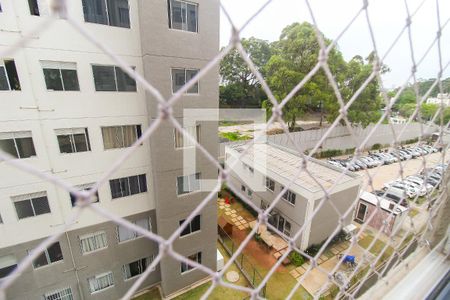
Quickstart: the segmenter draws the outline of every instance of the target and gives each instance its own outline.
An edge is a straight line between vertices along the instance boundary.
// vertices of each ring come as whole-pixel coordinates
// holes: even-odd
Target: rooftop
[[[296,177],[302,164],[302,158],[291,150],[280,146],[269,143],[258,143],[250,145],[238,144],[227,146],[241,154],[247,147],[251,147],[240,160],[251,165],[257,170],[282,184],[286,184],[290,182],[292,178]],[[307,166],[308,174],[304,169],[293,183],[301,189],[305,189],[310,192],[315,193],[323,190],[320,185],[327,189],[331,188],[339,178],[336,186],[354,181],[359,176],[348,172],[343,175],[341,170],[324,162],[314,159],[309,159]]]
[[[360,199],[361,199],[376,206],[379,200],[380,202],[380,207],[384,210],[391,212],[395,215],[401,214],[407,210],[408,209],[404,207],[393,202],[389,200],[368,192],[364,192],[360,195]],[[396,205],[395,209],[391,209],[392,205]]]

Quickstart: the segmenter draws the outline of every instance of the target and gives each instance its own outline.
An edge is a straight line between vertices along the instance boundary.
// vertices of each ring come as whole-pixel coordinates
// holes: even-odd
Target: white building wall
[[[21,84],[21,91],[0,91],[0,132],[21,131],[32,131],[33,140],[37,156],[20,160],[43,172],[54,175],[74,185],[96,182],[127,149],[120,149],[104,150],[101,130],[102,126],[141,124],[143,132],[148,126],[148,113],[144,89],[138,83],[137,92],[96,92],[91,64],[116,65],[111,59],[83,37],[64,20],[59,19],[45,31],[34,36],[24,48],[0,59],[14,59]],[[45,237],[55,232],[74,211],[67,192],[33,176],[0,162],[0,213],[4,222],[0,226],[0,248]],[[118,55],[131,66],[135,66],[138,73],[143,73],[138,14],[136,0],[130,0],[130,9],[131,29],[103,25],[84,22],[82,5],[81,1],[67,1],[72,16],[101,43]],[[108,182],[99,189],[100,206],[122,217],[150,210],[155,208],[152,193],[151,163],[149,142],[146,142],[131,156],[111,178],[116,178],[146,173],[149,192],[112,200]],[[6,50],[26,33],[35,28],[43,21],[42,17],[30,15],[27,1],[0,0],[3,11],[0,15],[0,52]],[[47,91],[40,60],[76,62],[80,91]],[[29,193],[46,190],[52,214],[18,220],[11,196]],[[61,154],[54,129],[75,127],[87,127],[92,151],[72,154]],[[79,220],[72,228],[77,229],[106,221],[90,211],[85,211]]]

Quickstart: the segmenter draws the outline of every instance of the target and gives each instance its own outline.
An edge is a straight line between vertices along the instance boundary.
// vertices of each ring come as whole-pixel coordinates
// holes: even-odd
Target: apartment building
[[[89,189],[127,149],[159,116],[157,101],[92,43],[85,39],[65,19],[57,19],[51,27],[33,36],[25,46],[7,57],[0,57],[0,149],[43,172],[58,177],[82,190]],[[102,44],[106,46],[148,80],[167,99],[212,59],[219,49],[219,0],[197,0],[190,2],[175,0],[67,0],[69,13]],[[7,291],[7,299],[116,299],[122,297],[159,252],[157,244],[86,209],[72,226],[33,263]],[[195,173],[186,175],[183,171],[183,150],[194,148],[179,135],[168,121],[164,121],[149,141],[144,142],[97,193],[95,204],[167,239],[208,193],[201,190],[200,180],[217,177],[217,169],[203,157],[197,154]],[[75,211],[76,199],[66,191],[50,183],[0,162],[0,279],[8,275],[23,258],[42,240],[58,231]],[[0,0],[0,51],[7,49],[27,32],[37,27],[50,12],[49,0]],[[175,242],[173,250],[212,269],[216,266],[216,207],[208,204]],[[140,288],[160,284],[165,296],[194,283],[207,275],[171,258],[165,257]],[[175,118],[183,125],[183,110],[191,108],[218,108],[218,71],[217,66],[184,95],[173,109]],[[217,153],[217,123],[199,121],[187,128],[210,153]]]
[[[343,174],[341,170],[321,161],[311,158],[307,163],[308,172],[299,171],[303,164],[301,157],[294,151],[273,143],[258,143],[245,150],[247,146],[240,144],[228,145],[225,150],[226,166],[230,167],[231,182],[258,207],[265,209],[273,202],[286,186],[290,185],[279,201],[270,213],[269,222],[287,237],[292,237],[304,226],[303,233],[296,242],[299,249],[306,250],[310,245],[320,243],[327,239],[339,226],[340,219],[351,207],[358,195],[361,182],[360,176],[350,172]],[[351,223],[353,215],[349,213],[343,220],[343,227]],[[325,195],[324,189],[328,191],[329,200],[320,205]],[[312,223],[306,221],[311,219],[316,210]]]

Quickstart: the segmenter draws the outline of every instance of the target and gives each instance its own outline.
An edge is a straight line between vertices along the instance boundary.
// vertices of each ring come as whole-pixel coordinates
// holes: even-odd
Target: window
[[[189,69],[173,68],[172,71],[172,89],[173,93],[177,92],[179,90],[190,80],[195,76],[196,76],[199,71],[198,69]],[[199,85],[198,80],[191,88],[187,90],[186,94],[198,94],[199,92]]]
[[[3,219],[2,221],[1,213],[0,215],[0,224],[3,224]]]
[[[90,278],[88,278],[89,288],[91,293],[97,292],[112,286],[114,286],[114,283],[113,276],[112,272],[109,272],[97,275]]]
[[[175,141],[175,148],[180,149],[178,148],[183,148],[194,147],[194,143],[192,142],[188,139],[183,136],[183,134],[174,129]],[[195,126],[185,127],[184,128],[188,134],[194,138],[198,142],[200,142],[200,125]]]
[[[40,16],[38,1],[39,0],[28,0],[30,12],[31,15]]]
[[[86,22],[94,23],[126,28],[130,28],[130,24],[129,7],[128,0],[82,0],[84,16]]]
[[[200,190],[200,178],[201,174],[199,173],[198,173],[186,176],[181,176],[177,177],[177,194],[180,195],[189,193]]]
[[[135,194],[147,192],[147,183],[145,173],[140,175],[126,177],[110,180],[111,195],[113,199],[133,195]]]
[[[115,91],[132,92],[136,92],[137,89],[135,80],[126,74],[120,67],[114,66],[108,66],[92,65],[94,81],[96,91]]]
[[[39,193],[28,194],[16,196],[12,197],[17,214],[19,219],[22,219],[39,215],[50,213],[50,209],[48,201],[46,192],[37,192]]]
[[[36,156],[36,154],[33,142],[32,135],[31,131],[24,131],[20,132],[8,132],[0,133],[0,150],[1,150],[17,158],[26,158]]]
[[[63,256],[61,248],[59,242],[55,242],[35,259],[33,262],[33,266],[35,269],[63,260]]]
[[[122,270],[123,274],[125,280],[135,277],[143,273],[152,262],[153,260],[153,256],[151,257],[144,258],[138,260],[122,266]]]
[[[273,191],[275,190],[275,184],[274,180],[273,180],[268,177],[266,177],[265,180],[265,185],[268,190]]]
[[[117,226],[117,234],[119,242],[125,242],[123,241],[133,240],[141,236],[141,234],[126,227],[120,226],[121,225]],[[142,228],[148,231],[152,231],[151,226],[151,219],[149,218],[142,218],[144,219],[139,219],[133,222],[133,223]]]
[[[201,264],[201,259],[202,253],[200,252],[197,253],[189,256],[187,258],[200,264]],[[195,267],[193,267],[183,262],[181,262],[181,273],[184,273],[190,270],[195,269]]]
[[[282,199],[283,199],[289,202],[294,205],[295,205],[296,195],[295,193],[289,190],[288,190],[282,195]],[[281,186],[281,191],[285,188]]]
[[[241,185],[241,191],[245,192],[246,191],[246,187],[243,185]]]
[[[179,237],[183,236],[199,231],[200,231],[201,223],[201,216],[199,215],[197,215],[187,226],[182,232]],[[178,221],[180,226],[184,223],[185,220]]]
[[[102,134],[104,146],[105,150],[109,149],[130,147],[141,135],[142,133],[141,129],[141,125],[123,125],[125,126],[120,126],[102,127]]]
[[[0,61],[0,90],[21,90],[21,86],[14,60],[3,60],[5,61]]]
[[[254,168],[249,165],[245,163],[242,163],[243,165],[244,170],[248,170],[251,174],[254,174]]]
[[[93,183],[89,183],[91,184],[87,184],[75,186],[75,188],[79,190],[80,191],[89,191],[92,187],[95,184]],[[71,193],[69,193],[71,201],[71,202],[73,208],[76,204],[77,199],[75,195]],[[95,203],[99,202],[99,199],[98,190],[95,194],[93,201],[93,203]]]
[[[0,278],[3,278],[9,275],[17,266],[17,261],[14,255],[10,254],[11,255],[0,256]]]
[[[193,32],[198,32],[198,4],[175,0],[168,0],[169,12],[169,28]]]
[[[60,153],[73,153],[91,151],[89,137],[87,128],[69,128],[67,129],[56,129],[55,131],[60,149]]]
[[[359,222],[364,222],[367,212],[367,205],[360,202],[358,208],[356,216],[356,220],[361,221]]]
[[[47,90],[62,91],[78,91],[80,90],[77,73],[76,63],[66,62],[41,61],[41,67],[42,65]]]
[[[73,297],[72,291],[70,287],[68,287],[66,288],[61,289],[51,292],[47,293],[43,295],[44,300],[71,300],[75,299]]]
[[[106,234],[104,231],[101,231],[97,232],[80,236],[79,237],[81,249],[81,254],[85,254],[101,249],[106,248],[108,247]]]

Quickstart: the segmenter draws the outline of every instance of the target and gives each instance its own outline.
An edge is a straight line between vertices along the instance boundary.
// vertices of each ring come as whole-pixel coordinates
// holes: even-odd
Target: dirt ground
[[[375,189],[382,189],[384,184],[397,179],[400,178],[400,164],[402,165],[404,177],[411,175],[420,173],[424,165],[424,160],[422,156],[418,158],[405,161],[399,163],[395,163],[388,165],[384,165],[379,168],[367,169],[373,181],[373,185]],[[435,165],[441,163],[442,159],[442,153],[437,152],[426,156],[426,164],[427,168]],[[368,176],[366,171],[358,171],[356,173],[364,177],[364,183],[363,187],[368,191],[372,190],[370,186],[367,185]],[[447,152],[445,160],[447,161],[450,157],[450,153]]]

